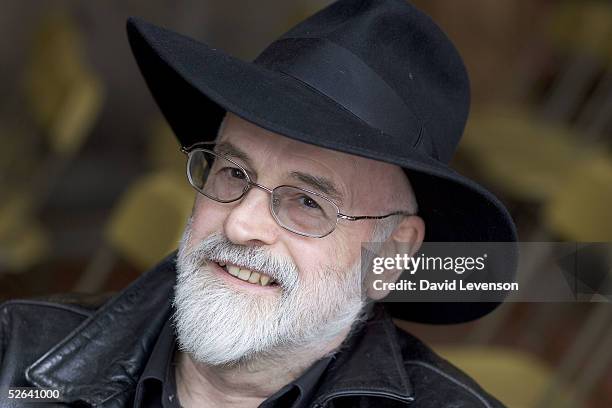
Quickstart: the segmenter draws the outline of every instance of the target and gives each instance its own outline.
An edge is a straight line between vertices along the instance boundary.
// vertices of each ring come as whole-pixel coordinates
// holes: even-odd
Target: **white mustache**
[[[281,257],[271,256],[263,247],[238,245],[231,242],[222,233],[214,233],[193,246],[188,255],[195,264],[203,265],[209,261],[226,263],[235,265],[243,268],[262,272],[272,278],[284,289],[291,290],[298,286],[299,280],[298,268],[293,261],[285,257]]]

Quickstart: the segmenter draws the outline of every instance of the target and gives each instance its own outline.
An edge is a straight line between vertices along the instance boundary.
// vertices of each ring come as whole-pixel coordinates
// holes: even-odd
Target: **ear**
[[[395,229],[389,238],[383,245],[377,257],[396,259],[397,254],[402,257],[405,255],[412,256],[418,251],[422,244],[425,232],[425,225],[423,219],[415,215],[405,217]],[[375,300],[379,300],[387,296],[390,290],[386,289],[381,289],[383,283],[391,283],[396,281],[402,273],[403,269],[393,268],[386,269],[380,274],[376,274],[368,267],[368,274],[365,279],[366,293],[369,298]]]

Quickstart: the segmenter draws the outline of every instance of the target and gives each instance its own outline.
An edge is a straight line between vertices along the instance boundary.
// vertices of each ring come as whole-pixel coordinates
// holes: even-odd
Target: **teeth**
[[[223,262],[218,262],[219,266],[224,267],[231,275],[236,277],[244,281],[254,284],[259,284],[263,286],[267,286],[276,282],[272,279],[267,275],[257,272],[253,272],[248,269],[242,269],[239,267]]]
[[[251,273],[251,271],[247,269],[240,269],[240,271],[238,275],[238,278],[245,281],[248,281],[250,277]]]
[[[249,282],[252,283],[258,283],[260,279],[260,274],[256,272],[251,272],[250,276],[248,279]]]
[[[232,265],[228,265],[227,268],[228,272],[232,275],[238,277],[239,275],[240,269],[237,267]]]

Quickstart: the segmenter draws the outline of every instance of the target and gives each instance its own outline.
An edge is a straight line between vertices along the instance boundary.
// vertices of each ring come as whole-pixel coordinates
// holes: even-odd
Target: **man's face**
[[[197,360],[211,364],[224,364],[245,361],[266,354],[275,355],[331,339],[347,330],[362,310],[364,298],[360,273],[361,242],[371,241],[373,221],[340,221],[332,234],[322,238],[304,237],[284,229],[276,223],[270,212],[270,194],[262,189],[253,188],[238,202],[221,204],[198,193],[191,219],[179,249],[178,270],[175,305],[179,344]],[[398,167],[301,143],[258,127],[229,113],[218,141],[236,151],[230,158],[247,170],[254,182],[272,188],[281,185],[290,185],[318,192],[330,197],[339,207],[341,212],[351,215],[371,215],[384,214],[398,209],[391,199],[395,190],[405,182],[404,175]],[[243,276],[250,271],[269,276],[273,284],[252,278],[253,284],[229,273],[229,267],[242,266]]]

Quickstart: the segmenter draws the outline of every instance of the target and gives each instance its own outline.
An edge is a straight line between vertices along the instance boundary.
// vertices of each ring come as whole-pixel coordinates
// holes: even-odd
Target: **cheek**
[[[300,275],[300,279],[308,282],[318,277],[314,275],[319,274],[321,267],[327,259],[326,255],[319,247],[310,245],[290,245],[288,248],[289,255],[297,267]]]
[[[351,240],[339,233],[338,235],[324,240],[327,242],[318,242],[312,245],[296,246],[290,250],[293,256],[294,261],[298,267],[304,281],[310,282],[314,280],[326,279],[326,277],[321,275],[330,272],[330,268],[337,271],[344,271],[351,266],[359,259],[361,252],[361,241]]]
[[[366,225],[355,225],[351,227],[361,227],[363,228],[342,229],[338,228],[333,234],[339,233],[333,237],[333,252],[338,264],[347,265],[352,265],[361,257],[361,249],[363,242],[367,242],[370,238]]]
[[[192,240],[200,240],[212,234],[223,230],[223,223],[227,215],[227,209],[218,204],[199,195],[197,195],[192,214],[192,223],[191,228]]]

